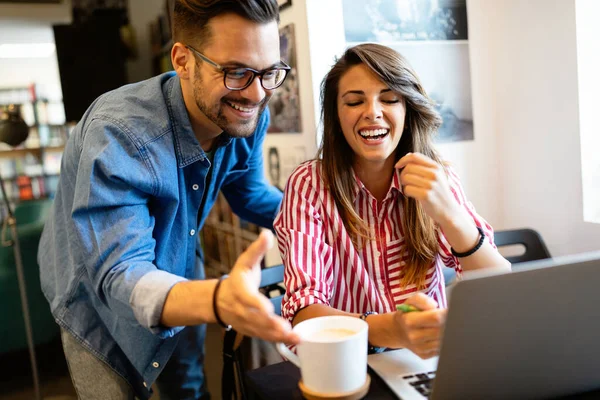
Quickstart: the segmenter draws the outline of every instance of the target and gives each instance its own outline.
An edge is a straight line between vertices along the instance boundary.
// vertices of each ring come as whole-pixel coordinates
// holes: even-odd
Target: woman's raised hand
[[[450,187],[444,168],[440,165],[430,158],[420,153],[408,153],[396,163],[395,168],[401,170],[400,180],[402,185],[402,190],[404,195],[415,199],[421,204],[424,210],[437,224],[442,225],[449,221],[458,213],[462,212],[460,205],[455,199]]]

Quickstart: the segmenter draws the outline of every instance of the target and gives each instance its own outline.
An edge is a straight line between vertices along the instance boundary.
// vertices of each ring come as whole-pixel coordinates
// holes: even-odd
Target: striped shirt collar
[[[392,178],[391,184],[389,189],[384,199],[385,200],[393,196],[397,196],[403,193],[401,184],[400,177],[401,170],[395,168]],[[372,195],[365,186],[356,173],[353,168],[352,171],[356,184],[354,187],[353,196],[353,200],[355,201],[360,191],[369,196],[373,196]]]

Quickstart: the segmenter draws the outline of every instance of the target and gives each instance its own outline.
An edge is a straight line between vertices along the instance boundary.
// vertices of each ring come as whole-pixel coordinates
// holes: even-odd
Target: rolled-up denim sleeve
[[[157,270],[148,273],[141,278],[135,286],[131,294],[130,304],[133,309],[135,317],[141,325],[149,329],[154,333],[158,335],[165,331],[165,327],[160,325],[160,320],[165,301],[169,292],[174,285],[187,279],[169,273],[165,271]],[[183,327],[174,327],[172,333],[174,334],[183,329]]]
[[[99,301],[120,317],[145,326],[161,338],[175,335],[177,329],[160,327],[156,324],[156,310],[161,310],[168,291],[178,280],[176,276],[166,273],[156,274],[160,269],[155,264],[154,218],[149,211],[149,203],[159,190],[156,172],[152,168],[142,147],[136,143],[127,128],[108,118],[96,119],[88,124],[81,146],[81,154],[74,191],[73,207],[71,211],[75,234],[71,241],[75,249],[74,254],[79,265],[83,265]],[[147,297],[151,287],[156,287],[163,291],[142,301],[142,297]],[[135,295],[133,291],[142,278],[151,273],[155,273],[143,281]],[[157,278],[164,280],[160,284],[156,283]]]

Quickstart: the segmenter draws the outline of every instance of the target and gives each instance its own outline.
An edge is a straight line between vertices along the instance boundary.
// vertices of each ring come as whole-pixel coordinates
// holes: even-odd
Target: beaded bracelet
[[[466,252],[459,253],[457,252],[452,248],[451,249],[452,254],[456,257],[461,258],[467,257],[471,255],[477,251],[483,244],[486,236],[482,228],[478,226],[476,227],[480,235],[480,237],[478,243],[470,250]]]

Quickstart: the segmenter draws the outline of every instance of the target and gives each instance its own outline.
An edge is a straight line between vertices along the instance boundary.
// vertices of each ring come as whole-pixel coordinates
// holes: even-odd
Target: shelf
[[[64,145],[59,145],[61,146],[47,146],[41,147],[42,150],[48,152],[60,152],[64,151]]]
[[[20,204],[28,202],[38,201],[39,200],[51,199],[53,198],[47,195],[43,195],[36,198],[36,197],[29,199],[22,199],[17,196],[9,196],[8,200],[12,205],[16,204]],[[3,197],[1,193],[0,194],[0,201],[3,201]],[[0,223],[2,220],[2,215],[0,212]]]
[[[26,148],[11,149],[9,150],[0,150],[0,158],[15,158],[23,156],[29,154],[41,155],[41,153],[45,151],[54,152],[60,152],[64,150],[64,146],[50,146],[46,147]]]
[[[21,86],[17,87],[0,87],[0,92],[15,91],[21,91],[30,90],[31,88],[27,86]]]
[[[32,179],[37,178],[44,178],[49,177],[60,176],[60,173],[56,172],[57,173],[53,173],[37,174],[33,175],[21,174],[17,176],[6,177],[2,177],[1,179],[6,182],[8,181],[12,181],[16,180],[19,176],[24,176],[28,177]]]

